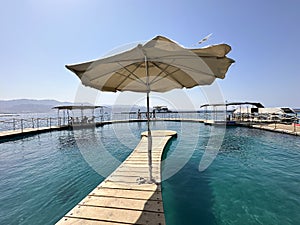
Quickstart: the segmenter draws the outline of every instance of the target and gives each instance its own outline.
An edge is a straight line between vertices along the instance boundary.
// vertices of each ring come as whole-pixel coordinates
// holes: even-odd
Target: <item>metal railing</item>
[[[22,133],[26,129],[30,128],[35,129],[46,128],[51,128],[55,126],[59,127],[66,126],[70,126],[75,124],[92,123],[98,123],[116,120],[125,120],[147,119],[147,114],[143,111],[138,119],[138,113],[133,112],[129,113],[126,113],[113,113],[111,114],[107,113],[94,117],[85,118],[87,121],[82,121],[83,118],[62,117],[26,118],[0,118],[0,131],[12,131],[21,130]],[[192,111],[190,112],[156,112],[154,116],[153,113],[150,113],[150,119],[179,119],[202,120],[218,120],[223,121],[227,120],[225,113],[215,114],[217,113],[209,113]],[[231,116],[230,121],[232,121],[248,123],[248,125],[255,124],[263,124],[267,122],[263,120],[255,120],[248,118],[232,118]],[[286,124],[286,123],[275,121],[267,121],[270,122],[275,123],[275,129],[278,124]],[[295,121],[294,124],[298,124],[298,121]]]
[[[21,130],[22,133],[24,129],[32,128],[33,129],[38,129],[44,127],[48,127],[50,128],[54,126],[59,126],[66,125],[62,123],[62,117],[56,118],[48,117],[50,118],[14,118],[2,120],[0,120],[0,131],[2,131]]]
[[[0,131],[14,131],[19,130],[23,131],[30,128],[34,129],[47,128],[45,127],[51,128],[55,126],[60,127],[64,126],[68,126],[76,124],[91,123],[98,123],[116,120],[131,120],[138,119],[138,113],[118,113],[108,114],[108,113],[96,117],[92,117],[84,118],[85,120],[83,122],[83,118],[61,117],[52,117],[20,118],[0,118]],[[170,112],[162,113],[158,112],[154,115],[150,112],[150,118],[153,119],[200,119],[200,114],[196,112]],[[141,119],[146,119],[146,113],[141,113]]]
[[[153,115],[152,111],[151,113],[149,113],[151,119],[204,119],[203,114],[204,113],[192,112],[157,112]],[[139,118],[138,113],[115,113],[111,115],[111,120],[126,120],[143,119],[147,119],[147,114],[146,112],[142,112]]]
[[[86,122],[83,121],[83,118],[61,117],[56,117],[50,116],[52,117],[19,118],[11,117],[11,116],[4,118],[6,117],[0,117],[0,132],[5,131],[14,131],[18,130],[22,132],[26,129],[36,129],[58,127],[68,126],[72,125],[76,123],[80,124],[87,123],[95,123],[112,120],[111,119],[112,115],[108,114],[104,114],[96,117],[92,117],[86,118]]]

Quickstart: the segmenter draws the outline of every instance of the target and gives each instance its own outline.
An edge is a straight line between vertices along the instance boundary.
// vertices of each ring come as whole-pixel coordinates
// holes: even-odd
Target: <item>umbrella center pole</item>
[[[155,181],[152,176],[152,138],[150,126],[150,120],[149,99],[150,87],[149,80],[148,65],[148,61],[146,55],[145,57],[145,66],[147,91],[147,118],[148,138],[148,157],[149,175],[149,183],[155,183]]]
[[[147,137],[148,135],[148,158],[149,174],[149,181],[150,183],[155,182],[152,176],[152,138],[150,126],[150,122],[149,107],[149,92],[147,92],[147,121],[148,133]]]

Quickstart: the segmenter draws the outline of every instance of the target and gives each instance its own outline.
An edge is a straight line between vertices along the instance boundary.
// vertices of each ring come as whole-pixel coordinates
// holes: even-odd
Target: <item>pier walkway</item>
[[[232,120],[228,121],[222,120],[212,120],[192,118],[158,118],[154,119],[151,119],[151,121],[163,121],[184,122],[188,122],[203,123],[206,125],[215,125],[220,126],[218,125],[231,126],[241,126],[269,131],[288,134],[293,135],[300,136],[300,124],[294,124],[272,123],[263,123],[251,121],[238,121]],[[52,131],[59,130],[73,129],[90,128],[102,126],[109,124],[121,123],[142,122],[146,122],[146,119],[125,119],[123,120],[113,120],[91,123],[82,124],[66,125],[61,125],[29,128],[10,130],[4,131],[0,131],[0,141],[2,140],[7,141],[15,137],[19,137]]]
[[[82,224],[87,225],[91,224],[112,225],[138,224],[157,225],[164,225],[165,221],[161,190],[161,157],[165,146],[172,136],[177,135],[175,131],[159,130],[154,130],[152,133],[152,167],[153,177],[157,183],[150,184],[142,181],[149,180],[148,153],[148,139],[146,131],[142,133],[142,137],[140,142],[128,158],[108,177],[77,205],[60,220],[56,223],[58,225]]]
[[[20,136],[24,136],[29,134],[33,134],[47,132],[57,130],[61,130],[66,128],[66,126],[53,126],[49,127],[45,127],[31,128],[19,129],[15,130],[1,131],[0,134],[0,139],[9,138]]]
[[[32,135],[47,132],[58,130],[75,129],[90,128],[103,126],[109,124],[121,123],[140,122],[145,122],[148,120],[144,119],[131,119],[129,120],[114,120],[83,124],[65,125],[60,125],[44,127],[38,127],[30,128],[18,129],[14,130],[0,131],[0,141],[4,139],[4,140],[8,140],[11,138],[18,137],[22,137],[28,135]],[[196,119],[174,118],[158,118],[156,119],[151,119],[151,121],[163,121],[184,122],[193,122],[202,123],[205,121],[202,119]]]
[[[295,124],[288,124],[272,123],[270,124],[263,124],[249,125],[249,127],[270,131],[289,134],[300,136],[300,126]]]
[[[235,120],[226,121],[204,120],[204,124],[208,125],[227,126],[239,126],[264,130],[273,132],[282,133],[293,135],[300,136],[300,124],[293,124],[273,123],[255,123],[251,121],[233,121]]]

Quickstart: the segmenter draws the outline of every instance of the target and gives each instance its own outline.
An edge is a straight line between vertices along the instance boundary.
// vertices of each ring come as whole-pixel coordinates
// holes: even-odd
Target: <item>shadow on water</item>
[[[163,176],[162,189],[162,193],[166,222],[167,225],[179,225],[186,224],[184,225],[207,224],[218,224],[213,213],[213,198],[214,200],[213,192],[210,186],[209,176],[210,177],[209,171],[199,172],[198,169],[199,162],[195,158],[199,159],[198,152],[194,152],[193,156],[187,164],[176,174],[165,181]],[[172,144],[174,144],[174,140],[171,140],[167,145],[163,154],[162,159],[166,159],[167,155],[172,151]],[[168,169],[167,167],[162,169]],[[194,157],[195,153],[196,157]]]

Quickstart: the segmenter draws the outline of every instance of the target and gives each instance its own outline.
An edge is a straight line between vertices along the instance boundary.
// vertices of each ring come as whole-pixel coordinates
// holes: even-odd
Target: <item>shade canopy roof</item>
[[[112,56],[88,62],[66,66],[69,70],[73,71],[81,80],[84,85],[95,88],[101,91],[107,91],[111,92],[122,91],[147,92],[151,91],[160,92],[165,92],[173,89],[182,88],[191,88],[198,85],[209,85],[217,78],[223,79],[229,67],[235,61],[225,56],[232,48],[226,44],[222,44],[201,48],[191,49],[185,48],[173,41],[163,36],[158,36],[144,44],[140,44],[131,49]]]
[[[261,103],[253,102],[234,102],[230,103],[226,103],[212,104],[205,104],[200,106],[200,108],[207,107],[223,106],[239,105],[253,105],[257,107],[258,108],[264,108],[264,107]]]
[[[103,108],[103,106],[99,106],[83,105],[67,105],[63,106],[56,106],[51,109],[66,110],[81,110],[90,109]]]
[[[292,114],[296,114],[296,113],[293,109],[285,107],[286,108],[274,107],[272,108],[258,108],[258,110],[254,112],[260,114],[270,114],[277,115]],[[245,113],[248,114],[249,112],[249,110],[245,108],[241,108],[243,109],[237,109],[233,112],[237,114],[241,113]],[[250,112],[252,113],[251,110]]]

